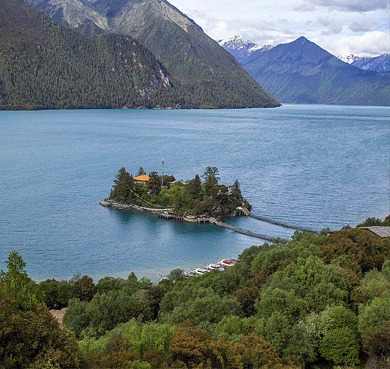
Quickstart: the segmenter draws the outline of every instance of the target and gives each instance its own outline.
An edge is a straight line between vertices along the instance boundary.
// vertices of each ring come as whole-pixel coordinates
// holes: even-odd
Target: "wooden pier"
[[[173,220],[181,222],[184,222],[184,217],[181,217],[173,214],[165,213],[161,213],[160,212],[159,217],[166,220]]]
[[[210,218],[204,217],[184,217],[178,216],[172,213],[163,212],[158,214],[160,218],[167,220],[174,220],[182,222],[195,223],[210,223]]]

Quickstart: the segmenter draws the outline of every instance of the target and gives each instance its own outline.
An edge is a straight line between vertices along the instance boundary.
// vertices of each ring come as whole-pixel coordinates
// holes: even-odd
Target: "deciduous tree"
[[[326,334],[321,343],[320,350],[321,355],[326,359],[332,362],[337,365],[355,365],[359,363],[360,345],[358,337],[356,333],[349,328],[345,327],[343,328],[339,328],[333,329]]]
[[[18,305],[14,300],[6,298],[7,299],[0,299],[0,367],[9,369],[32,368],[36,369],[41,368],[56,368],[73,369],[80,368],[82,363],[81,357],[77,343],[71,334],[65,331],[60,329],[58,324],[51,315],[46,307],[42,305],[37,305],[35,311],[23,311],[18,309]]]
[[[86,275],[85,275],[81,278],[76,280],[74,284],[74,291],[75,297],[80,299],[82,301],[87,301],[87,302],[91,301],[95,294],[96,294],[97,290],[92,278]]]

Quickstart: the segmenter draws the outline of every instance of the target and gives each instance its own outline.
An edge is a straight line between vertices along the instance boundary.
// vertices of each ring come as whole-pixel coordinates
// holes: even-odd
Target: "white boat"
[[[224,259],[220,261],[219,260],[218,265],[219,265],[224,268],[230,267],[234,266],[234,262],[230,260],[226,259]]]
[[[202,275],[207,272],[208,272],[208,270],[201,268],[197,268],[195,271],[196,274],[198,275]]]
[[[207,268],[209,270],[219,270],[220,268],[220,266],[218,264],[212,263],[208,265]]]

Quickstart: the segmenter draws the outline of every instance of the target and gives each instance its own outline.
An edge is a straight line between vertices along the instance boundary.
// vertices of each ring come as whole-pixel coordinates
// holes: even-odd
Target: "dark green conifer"
[[[157,173],[158,172],[152,172],[149,174],[149,178],[148,187],[152,195],[159,195],[159,194],[161,190],[161,183],[160,178]]]

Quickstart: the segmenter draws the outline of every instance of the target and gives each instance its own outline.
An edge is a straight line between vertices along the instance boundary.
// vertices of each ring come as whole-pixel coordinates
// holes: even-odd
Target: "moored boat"
[[[197,268],[195,271],[196,274],[198,275],[202,275],[206,273],[206,272],[210,272],[206,269],[201,268]]]

